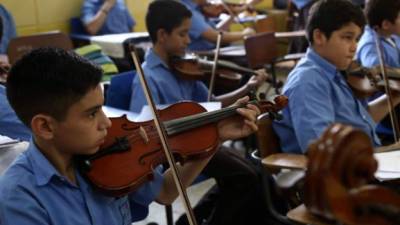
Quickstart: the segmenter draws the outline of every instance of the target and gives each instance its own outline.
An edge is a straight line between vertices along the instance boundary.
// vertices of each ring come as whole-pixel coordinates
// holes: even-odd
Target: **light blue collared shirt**
[[[35,225],[39,224],[44,225],[86,225],[90,224],[103,225],[111,225],[117,224],[128,225],[137,220],[142,219],[148,214],[147,207],[155,198],[158,194],[162,185],[163,180],[160,166],[155,173],[154,180],[143,185],[135,192],[125,197],[117,198],[105,196],[95,191],[81,175],[76,171],[76,175],[79,186],[71,183],[63,176],[62,177],[53,166],[31,141],[27,151],[21,154],[0,179],[0,223],[3,225],[20,224],[27,225]]]
[[[311,48],[308,48],[305,58],[301,60],[294,70],[289,75],[287,81],[283,89],[283,94],[289,98],[289,105],[283,111],[284,120],[280,121],[274,121],[273,127],[279,137],[281,146],[284,152],[295,153],[305,153],[309,144],[314,140],[319,137],[326,128],[333,123],[340,123],[347,124],[364,131],[372,138],[375,145],[381,144],[375,133],[375,124],[367,110],[367,102],[355,98],[345,79],[335,66],[324,59]]]
[[[16,114],[10,105],[6,96],[5,89],[4,85],[0,85],[0,134],[3,135],[16,139],[27,141],[29,141],[31,136],[31,132],[29,128],[24,125],[17,116]]]
[[[207,96],[208,92],[206,86],[201,81],[191,80],[185,80],[174,75],[170,69],[152,49],[150,49],[146,52],[145,61],[142,66],[144,71],[145,76],[152,94],[155,104],[171,104],[186,100],[191,100],[197,102],[202,102],[207,101]],[[134,112],[140,112],[143,106],[148,105],[142,88],[140,84],[139,75],[134,76],[132,88],[133,88],[130,106],[130,110]]]
[[[216,45],[213,43],[208,41],[201,36],[206,30],[215,28],[215,24],[211,21],[206,18],[201,11],[200,7],[195,3],[191,0],[181,0],[181,1],[192,13],[192,23],[189,32],[189,34],[191,41],[188,47],[188,49],[193,50],[191,51],[209,50],[214,49]]]
[[[363,34],[358,44],[356,55],[357,61],[362,65],[369,68],[376,66],[380,64],[375,42],[375,38],[376,32],[368,26],[366,26]],[[379,38],[382,47],[382,51],[385,64],[391,67],[400,68],[400,48],[399,50],[400,42],[400,37],[396,35],[390,35],[394,45],[386,39],[382,37]]]
[[[0,4],[0,15],[2,19],[3,27],[3,36],[1,37],[0,46],[0,54],[6,54],[7,52],[8,45],[11,39],[16,37],[17,36],[15,23],[11,14],[5,9],[3,5]]]
[[[110,11],[108,12],[106,20],[101,28],[96,35],[112,34],[127,33],[132,32],[132,29],[136,23],[125,5],[124,0],[117,0],[116,3]],[[104,2],[104,0],[85,0],[82,6],[81,11],[81,19],[84,24],[88,24],[100,9]]]

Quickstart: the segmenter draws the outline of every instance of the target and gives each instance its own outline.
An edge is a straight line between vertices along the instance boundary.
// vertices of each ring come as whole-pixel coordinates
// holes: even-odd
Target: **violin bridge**
[[[144,127],[140,126],[139,131],[139,133],[142,138],[146,144],[149,143],[149,138]]]

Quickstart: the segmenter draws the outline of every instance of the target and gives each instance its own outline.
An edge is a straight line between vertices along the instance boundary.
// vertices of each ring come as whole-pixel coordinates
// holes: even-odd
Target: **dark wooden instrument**
[[[85,175],[97,189],[111,196],[119,196],[124,195],[134,190],[145,182],[152,179],[152,172],[155,167],[166,160],[153,120],[145,122],[132,122],[128,120],[125,115],[119,118],[112,118],[112,125],[109,129],[105,142],[97,153],[86,158],[80,159],[80,165],[82,170]],[[180,102],[158,112],[167,134],[172,153],[178,161],[184,162],[189,159],[206,157],[214,153],[219,144],[219,140],[217,130],[217,122],[223,119],[236,114],[236,109],[242,106],[233,106],[210,112],[206,112],[204,108],[198,104],[193,102]],[[272,117],[280,117],[275,114],[287,105],[287,98],[284,96],[277,96],[273,101],[264,101],[254,102],[251,104],[257,104],[262,111],[270,113]]]
[[[370,138],[363,132],[354,128],[340,124],[334,124],[328,128],[318,140],[310,145],[308,152],[308,165],[305,180],[305,204],[310,212],[316,215],[332,220],[336,220],[344,224],[351,225],[389,225],[400,224],[400,195],[392,190],[381,186],[368,184],[374,180],[374,174],[377,169],[377,162],[373,156],[373,148]]]

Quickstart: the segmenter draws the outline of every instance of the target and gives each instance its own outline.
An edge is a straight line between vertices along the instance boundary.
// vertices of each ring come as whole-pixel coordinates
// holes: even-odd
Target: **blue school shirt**
[[[188,49],[193,51],[210,50],[215,48],[215,43],[210,42],[205,39],[201,36],[206,30],[211,29],[215,29],[215,24],[211,21],[206,18],[201,11],[201,10],[200,6],[195,3],[191,0],[181,0],[182,3],[192,12],[192,16],[191,20],[192,22],[191,26],[189,30],[189,34],[191,41],[188,47]]]
[[[142,66],[144,71],[145,76],[152,94],[155,104],[172,104],[184,100],[191,100],[197,102],[203,102],[207,101],[207,97],[208,91],[205,85],[201,81],[180,79],[170,69],[152,49],[150,49],[146,52],[145,61]],[[139,75],[136,75],[133,81],[132,89],[132,95],[130,105],[130,110],[134,112],[140,112],[143,106],[148,104],[147,103],[145,96],[139,80]]]
[[[132,28],[136,23],[125,5],[124,0],[117,0],[114,6],[110,10],[107,15],[106,19],[103,25],[96,35],[127,33],[132,32]],[[101,8],[105,0],[84,0],[81,10],[81,19],[84,24],[88,24]]]
[[[379,65],[379,59],[378,54],[376,49],[375,38],[376,33],[370,26],[366,26],[363,34],[358,44],[357,48],[356,57],[358,62],[362,65],[370,68]],[[391,67],[400,68],[400,49],[399,51],[400,43],[400,37],[396,35],[391,35],[390,38],[394,41],[395,47],[386,39],[382,37],[379,38],[382,48],[383,55],[384,61],[386,65]]]
[[[11,39],[16,37],[17,36],[15,23],[11,14],[5,9],[3,5],[0,4],[0,16],[2,20],[3,28],[3,32],[2,30],[3,36],[1,37],[0,46],[0,54],[6,54],[7,52],[8,45]]]
[[[0,84],[0,134],[3,135],[16,139],[27,141],[29,141],[31,136],[31,132],[29,128],[24,125],[17,116],[15,112],[10,105],[6,96],[6,91],[4,86]]]
[[[372,139],[375,145],[381,144],[375,133],[375,124],[367,110],[367,101],[356,99],[343,76],[334,65],[330,63],[317,54],[312,48],[308,48],[305,58],[301,60],[294,70],[289,75],[287,81],[283,89],[283,94],[289,98],[289,105],[283,111],[283,121],[274,121],[273,126],[274,130],[278,134],[283,152],[294,153],[305,153],[310,142],[318,138],[328,126],[334,123],[343,123],[360,129],[367,133]]]
[[[18,156],[16,160],[0,179],[0,224],[5,225],[17,224],[30,225],[44,224],[53,225],[86,225],[90,224],[103,225],[130,225],[133,221],[144,218],[147,214],[147,207],[155,198],[158,194],[162,185],[163,180],[160,172],[162,168],[157,168],[154,180],[145,184],[135,192],[125,197],[118,198],[108,197],[95,191],[81,175],[76,171],[76,175],[79,186],[71,183],[64,177],[60,175],[52,165],[38,149],[35,144],[31,141],[27,151]]]

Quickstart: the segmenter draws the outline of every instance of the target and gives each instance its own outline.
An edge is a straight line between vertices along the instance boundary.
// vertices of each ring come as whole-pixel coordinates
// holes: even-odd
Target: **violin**
[[[108,134],[99,151],[92,155],[78,158],[78,167],[82,172],[99,191],[111,196],[122,196],[128,194],[153,177],[153,169],[165,161],[165,155],[153,120],[142,122],[131,122],[124,116],[117,118],[111,118],[112,122],[112,126],[108,129]],[[215,152],[219,144],[219,138],[217,128],[217,122],[221,120],[236,114],[236,109],[244,106],[233,106],[214,111],[208,112],[200,105],[194,102],[179,102],[159,111],[159,115],[163,126],[169,139],[169,143],[172,153],[176,159],[182,163],[190,159],[198,159],[209,156]],[[276,96],[273,101],[258,101],[249,102],[249,104],[256,104],[262,111],[267,113],[273,118],[280,118],[278,112],[287,105],[288,101],[287,97],[283,96]]]
[[[360,66],[356,62],[352,62],[349,68],[346,72],[347,76],[347,81],[349,85],[352,89],[357,98],[365,98],[371,96],[377,92],[384,90],[384,83],[382,75],[378,67],[368,68]],[[392,91],[400,92],[400,70],[395,68],[385,67],[389,81],[389,86]]]
[[[177,57],[170,60],[171,64],[171,68],[180,76],[184,79],[201,80],[209,80],[214,62],[204,59],[199,58],[198,56],[192,55],[187,55],[181,58]],[[248,76],[257,74],[254,70],[240,66],[234,63],[228,61],[222,60],[218,60],[217,63],[218,67],[217,74],[217,78],[216,82],[223,83],[230,85],[239,85],[243,75]],[[283,81],[277,81],[270,77],[267,77],[266,82],[271,83],[273,87],[278,89],[283,86]]]

